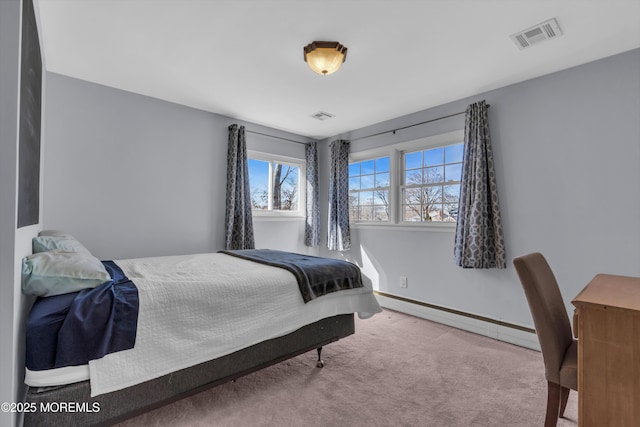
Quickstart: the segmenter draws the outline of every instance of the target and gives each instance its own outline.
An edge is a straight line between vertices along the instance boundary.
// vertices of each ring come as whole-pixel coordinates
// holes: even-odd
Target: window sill
[[[350,228],[357,229],[396,230],[397,231],[401,230],[406,231],[418,231],[441,232],[446,232],[451,233],[456,231],[456,223],[419,223],[415,224],[409,223],[400,223],[396,224],[392,223],[385,223],[369,222],[367,223],[350,223]]]
[[[298,214],[288,214],[266,213],[262,213],[258,214],[254,213],[252,215],[254,221],[305,221],[305,216]]]

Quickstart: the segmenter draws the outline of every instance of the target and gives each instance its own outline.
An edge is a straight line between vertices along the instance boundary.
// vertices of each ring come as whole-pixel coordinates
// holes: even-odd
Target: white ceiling
[[[640,0],[393,0],[379,1],[351,0],[250,0],[38,0],[46,68],[50,71],[315,138],[331,136],[632,49],[640,47]],[[303,60],[303,46],[315,40],[336,40],[348,47],[347,59],[338,73],[323,77],[312,72]],[[555,17],[565,35],[520,51],[510,39],[509,35]],[[323,122],[309,117],[320,110],[336,116]]]

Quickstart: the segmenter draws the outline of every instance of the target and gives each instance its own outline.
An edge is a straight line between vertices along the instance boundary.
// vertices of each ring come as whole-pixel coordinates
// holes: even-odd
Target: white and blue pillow
[[[83,289],[93,288],[112,279],[100,260],[92,255],[89,250],[72,236],[63,232],[52,230],[48,230],[40,233],[38,237],[33,237],[33,254],[22,259],[22,292],[29,295],[46,297],[79,291]]]

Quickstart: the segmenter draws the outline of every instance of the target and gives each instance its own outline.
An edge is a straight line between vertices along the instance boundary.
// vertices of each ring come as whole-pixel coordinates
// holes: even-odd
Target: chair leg
[[[547,409],[544,427],[556,427],[558,418],[560,402],[560,390],[561,388],[559,384],[548,382],[548,392]]]
[[[564,417],[564,412],[568,401],[569,393],[570,395],[570,390],[569,388],[561,387],[560,394],[560,402],[559,417]]]

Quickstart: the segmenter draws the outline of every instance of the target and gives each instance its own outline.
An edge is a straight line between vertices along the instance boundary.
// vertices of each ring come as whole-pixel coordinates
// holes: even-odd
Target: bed
[[[327,266],[338,261],[276,251],[248,251],[249,253],[217,253],[131,259],[102,262],[112,281],[72,292],[55,285],[43,290],[41,284],[25,283],[25,276],[36,275],[23,261],[23,292],[40,295],[31,312],[36,314],[43,304],[58,300],[85,301],[90,294],[106,295],[102,288],[116,289],[108,295],[124,296],[128,302],[118,309],[112,308],[108,315],[126,325],[131,323],[127,313],[137,307],[134,344],[127,346],[126,328],[94,326],[88,318],[93,309],[70,307],[64,315],[80,319],[71,333],[88,347],[89,360],[85,363],[72,359],[84,351],[69,351],[70,359],[62,355],[63,366],[34,366],[46,359],[45,341],[55,341],[46,337],[57,335],[59,347],[67,342],[62,329],[52,332],[33,326],[32,315],[27,330],[27,405],[34,410],[25,412],[24,426],[108,425],[247,374],[317,348],[318,366],[322,366],[320,350],[326,345],[354,333],[354,312],[364,319],[380,311],[369,285],[361,280],[358,268],[341,260],[356,275],[337,284],[335,279],[342,276]],[[66,248],[37,248],[34,241],[34,251],[49,256],[74,252]],[[108,330],[110,348],[96,356],[93,347],[102,347],[103,342],[95,337],[103,335],[103,330]],[[130,287],[119,285],[128,281],[133,282],[138,299],[130,304],[133,292]],[[320,267],[314,272],[300,265],[317,262]],[[117,268],[123,277],[112,271],[109,262]],[[74,323],[64,318],[63,326]],[[59,348],[55,352],[64,355],[64,351]],[[44,316],[45,323],[53,318]],[[318,274],[326,279],[318,281]]]

